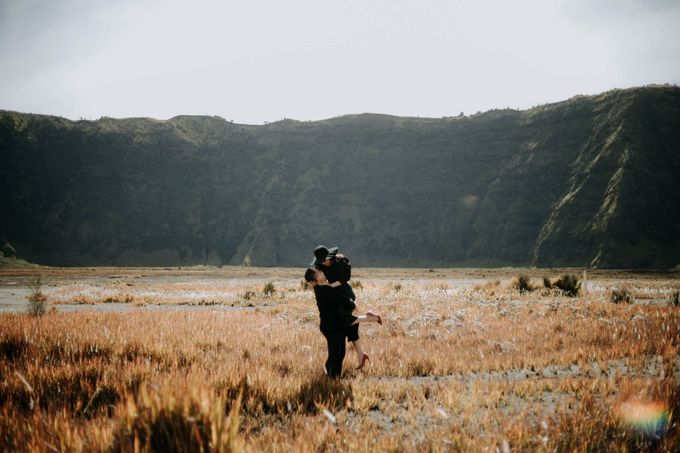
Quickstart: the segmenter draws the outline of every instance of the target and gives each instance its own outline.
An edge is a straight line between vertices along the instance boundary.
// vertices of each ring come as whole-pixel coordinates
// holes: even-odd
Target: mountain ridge
[[[0,202],[0,241],[11,243],[23,257],[35,262],[57,265],[169,265],[208,264],[305,265],[316,243],[338,244],[358,265],[405,266],[494,266],[517,265],[634,268],[672,268],[680,262],[680,190],[675,180],[680,168],[680,89],[671,85],[611,91],[593,96],[580,96],[526,110],[498,109],[463,117],[425,118],[370,114],[345,115],[320,121],[284,120],[263,125],[239,125],[217,117],[180,115],[167,120],[102,118],[96,121],[73,121],[58,117],[0,111],[0,147],[5,165]]]

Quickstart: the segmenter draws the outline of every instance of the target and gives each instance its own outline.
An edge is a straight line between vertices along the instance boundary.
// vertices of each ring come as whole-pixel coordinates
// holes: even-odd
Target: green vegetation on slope
[[[680,263],[680,189],[676,175],[680,173],[680,88],[650,87],[615,91],[592,97],[582,97],[525,111],[498,110],[472,116],[435,119],[404,118],[381,115],[351,115],[318,122],[283,121],[262,126],[243,126],[212,117],[181,116],[165,121],[139,118],[73,122],[60,118],[0,111],[0,243],[8,242],[28,261],[57,265],[171,265],[202,264],[305,265],[316,243],[339,244],[359,265],[416,266],[457,265],[493,266],[514,265],[670,268]]]

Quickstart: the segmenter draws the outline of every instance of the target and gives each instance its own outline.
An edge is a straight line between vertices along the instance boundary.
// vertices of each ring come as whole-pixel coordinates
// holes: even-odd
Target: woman
[[[358,332],[359,322],[375,322],[382,323],[380,316],[370,313],[358,316],[353,316],[352,312],[356,307],[353,300],[345,296],[330,285],[323,271],[310,268],[305,272],[305,279],[313,289],[320,315],[320,330],[327,340],[328,356],[326,363],[326,371],[329,377],[340,376],[345,353],[345,339],[353,343],[359,363],[356,369],[362,369],[367,361],[369,361],[369,356],[362,350]]]

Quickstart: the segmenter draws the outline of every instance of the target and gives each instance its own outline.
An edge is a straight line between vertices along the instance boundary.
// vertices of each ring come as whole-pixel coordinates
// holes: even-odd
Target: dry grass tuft
[[[611,290],[610,301],[615,304],[622,304],[620,303],[630,304],[634,302],[634,298],[630,291],[627,288],[623,287],[617,289],[615,288]]]
[[[42,281],[41,277],[33,278],[29,284],[30,294],[27,298],[28,302],[28,313],[33,316],[41,316],[45,314],[47,309],[47,298],[42,291]]]
[[[187,394],[177,397],[166,398],[163,393],[156,391],[147,391],[143,389],[136,397],[128,396],[124,406],[120,408],[120,421],[112,441],[112,451],[171,451],[175,452],[204,451],[238,451],[242,443],[238,430],[239,425],[240,395],[232,402],[230,410],[223,400],[208,392]]]
[[[277,291],[273,282],[268,282],[264,285],[263,290],[263,294],[266,296],[270,296],[272,295]]]

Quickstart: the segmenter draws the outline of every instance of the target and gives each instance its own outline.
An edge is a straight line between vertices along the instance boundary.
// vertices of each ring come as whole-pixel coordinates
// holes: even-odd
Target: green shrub
[[[28,302],[28,313],[33,316],[41,316],[45,314],[47,307],[47,297],[42,293],[41,288],[42,284],[40,276],[30,281],[29,286],[31,293],[27,298]]]
[[[611,291],[610,300],[613,303],[617,304],[624,303],[628,304],[632,303],[634,299],[631,293],[625,288],[618,289],[614,289]]]
[[[535,289],[532,285],[529,277],[525,274],[520,274],[512,283],[513,288],[517,290],[522,294],[533,291]]]
[[[581,285],[580,282],[576,276],[572,274],[565,274],[556,281],[553,286],[559,289],[566,295],[571,297],[575,297],[579,294]]]

